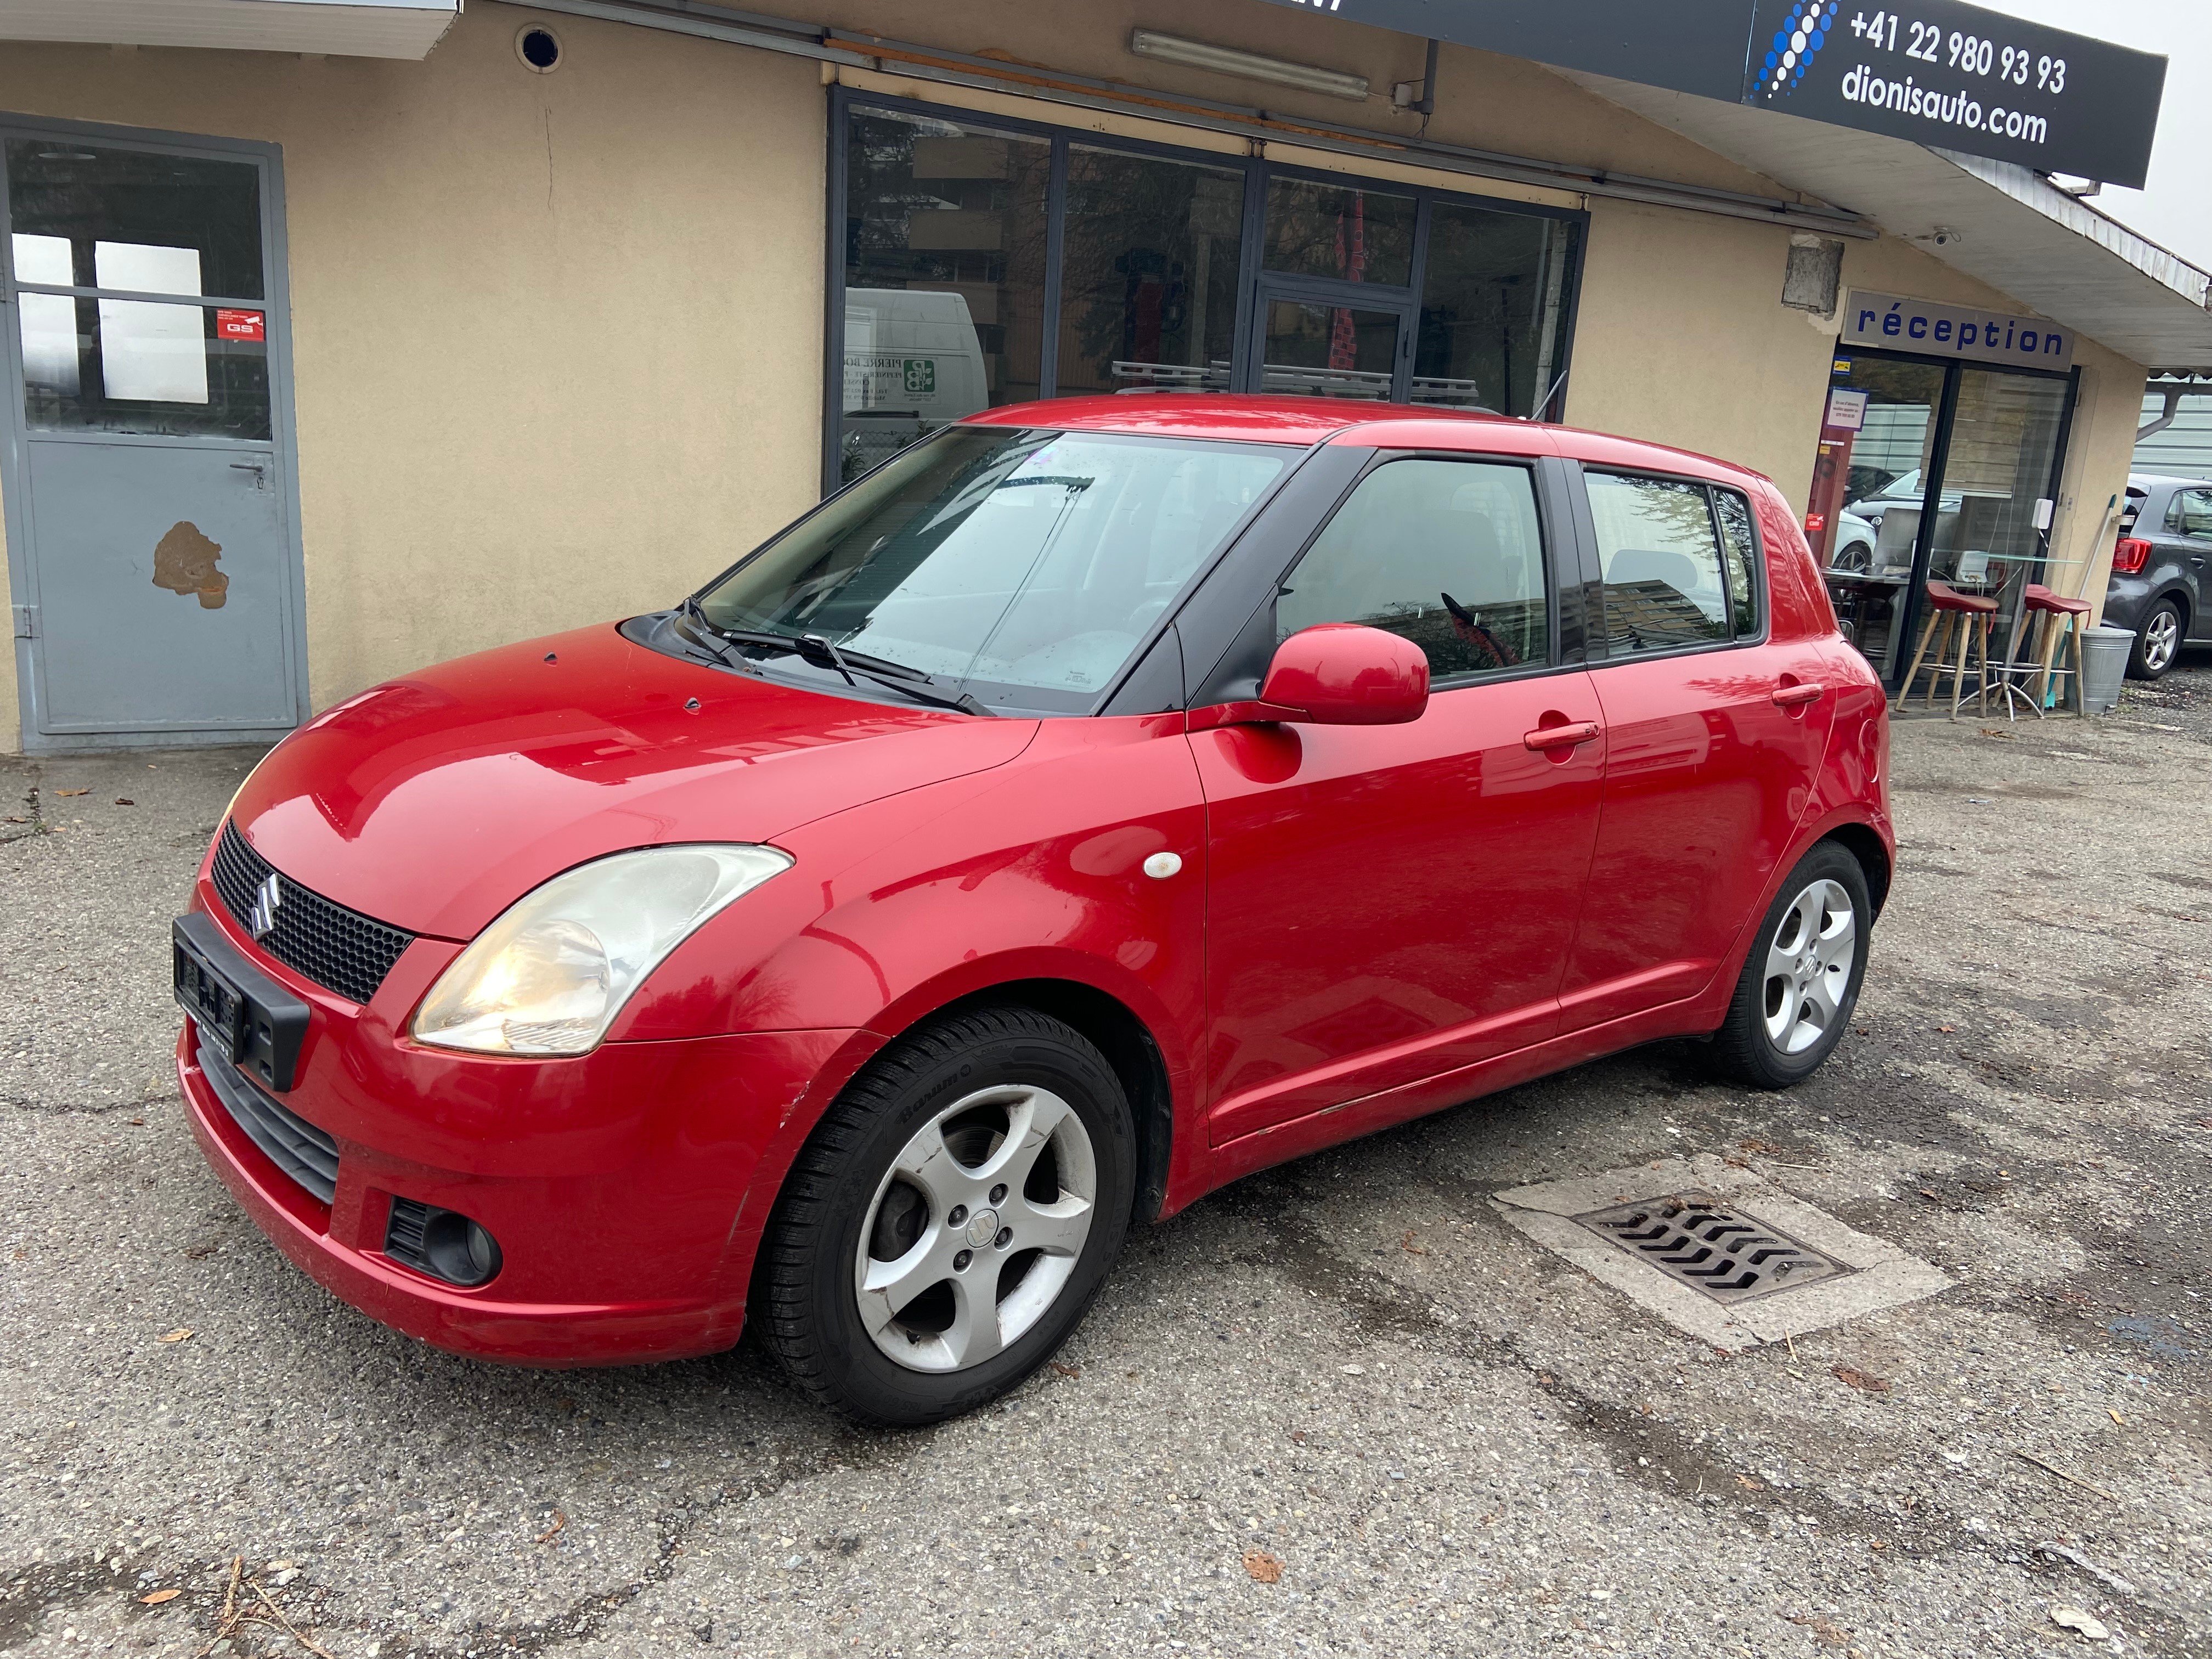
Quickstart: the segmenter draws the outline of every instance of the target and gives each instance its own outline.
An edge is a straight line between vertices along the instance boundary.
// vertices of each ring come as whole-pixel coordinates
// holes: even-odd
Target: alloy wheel
[[[947,1373],[977,1365],[1019,1340],[1045,1315],[1067,1286],[1091,1230],[1097,1209],[1097,1168],[1091,1137],[1077,1111],[1061,1097],[1039,1086],[1006,1085],[971,1093],[941,1111],[908,1140],[879,1183],[861,1231],[854,1280],[861,1322],[881,1352],[903,1368]]]
[[[1824,878],[1802,889],[1782,916],[1770,939],[1763,981],[1763,1019],[1766,1035],[1778,1053],[1793,1056],[1813,1048],[1836,1025],[1850,988],[1857,945],[1857,920],[1850,896],[1840,883]]]
[[[2179,616],[2170,605],[2161,605],[2146,623],[2142,651],[2144,665],[2154,675],[2162,673],[2172,662],[2178,650],[2181,626]]]

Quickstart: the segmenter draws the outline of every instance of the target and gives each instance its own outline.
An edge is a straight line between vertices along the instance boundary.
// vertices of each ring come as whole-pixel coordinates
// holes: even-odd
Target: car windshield
[[[895,457],[748,558],[699,597],[699,614],[710,628],[740,635],[813,636],[849,653],[927,674],[939,692],[1059,712],[1090,708],[1211,553],[1283,473],[1298,452],[1283,447],[994,427],[953,427]],[[817,649],[800,672],[836,677]]]

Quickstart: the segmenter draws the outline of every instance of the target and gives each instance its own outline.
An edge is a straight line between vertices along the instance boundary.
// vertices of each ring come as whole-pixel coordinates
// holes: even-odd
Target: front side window
[[[774,666],[837,681],[836,670],[798,664],[774,640],[815,638],[862,659],[928,677],[939,690],[1034,709],[1074,712],[1091,706],[1211,554],[1282,474],[1298,453],[1290,447],[963,425],[908,450],[762,550],[699,597],[704,619]]]
[[[1436,682],[1547,663],[1548,639],[1543,546],[1532,479],[1527,468],[1507,464],[1405,459],[1382,465],[1361,481],[1285,580],[1276,607],[1278,640],[1320,623],[1355,622],[1396,634],[1422,647]]]
[[[1587,475],[1588,492],[1600,554],[1608,655],[1620,656],[1714,642],[1730,637],[1727,586],[1714,514],[1705,486],[1676,480],[1593,472]]]

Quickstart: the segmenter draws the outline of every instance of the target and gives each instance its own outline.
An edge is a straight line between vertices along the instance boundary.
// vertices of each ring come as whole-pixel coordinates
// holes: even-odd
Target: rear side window
[[[1736,639],[1753,637],[1759,632],[1759,585],[1754,573],[1759,556],[1749,505],[1744,497],[1730,490],[1714,489],[1711,493],[1721,532],[1731,623]]]
[[[1527,468],[1504,464],[1407,458],[1380,465],[1362,479],[1286,580],[1277,604],[1278,638],[1325,622],[1357,622],[1401,635],[1423,649],[1435,682],[1498,672],[1549,661],[1543,546],[1533,481]]]
[[[1729,586],[1715,512],[1705,486],[1671,479],[1590,471],[1585,477],[1599,550],[1608,655],[1616,657],[1721,641],[1730,638]],[[1743,580],[1751,579],[1747,556],[1742,562]]]

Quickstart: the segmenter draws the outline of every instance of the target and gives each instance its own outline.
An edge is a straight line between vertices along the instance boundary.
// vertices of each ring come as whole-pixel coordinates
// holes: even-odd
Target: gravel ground
[[[1246,1181],[1133,1241],[1092,1318],[1048,1372],[994,1410],[921,1434],[856,1435],[798,1400],[755,1350],[659,1369],[557,1374],[489,1369],[399,1339],[319,1291],[246,1224],[192,1148],[167,1070],[167,923],[248,755],[0,763],[0,1652],[600,1655],[713,1648],[748,1656],[1218,1653],[1950,1656],[2075,1651],[2212,1656],[2212,1283],[2203,1219],[2212,1193],[2212,1075],[2204,1009],[2212,969],[2212,659],[2200,653],[2103,720],[1901,725],[1895,776],[1904,855],[1853,1038],[1808,1086],[1767,1097],[1704,1081],[1694,1044],[1638,1050]],[[1726,1356],[1685,1337],[1508,1228],[1486,1202],[1498,1190],[1697,1150],[1742,1159],[1774,1185],[1946,1268],[1953,1291],[1786,1346]],[[234,1558],[249,1621],[218,1640]],[[2101,1643],[2052,1621],[2074,1608],[2111,1632]]]

